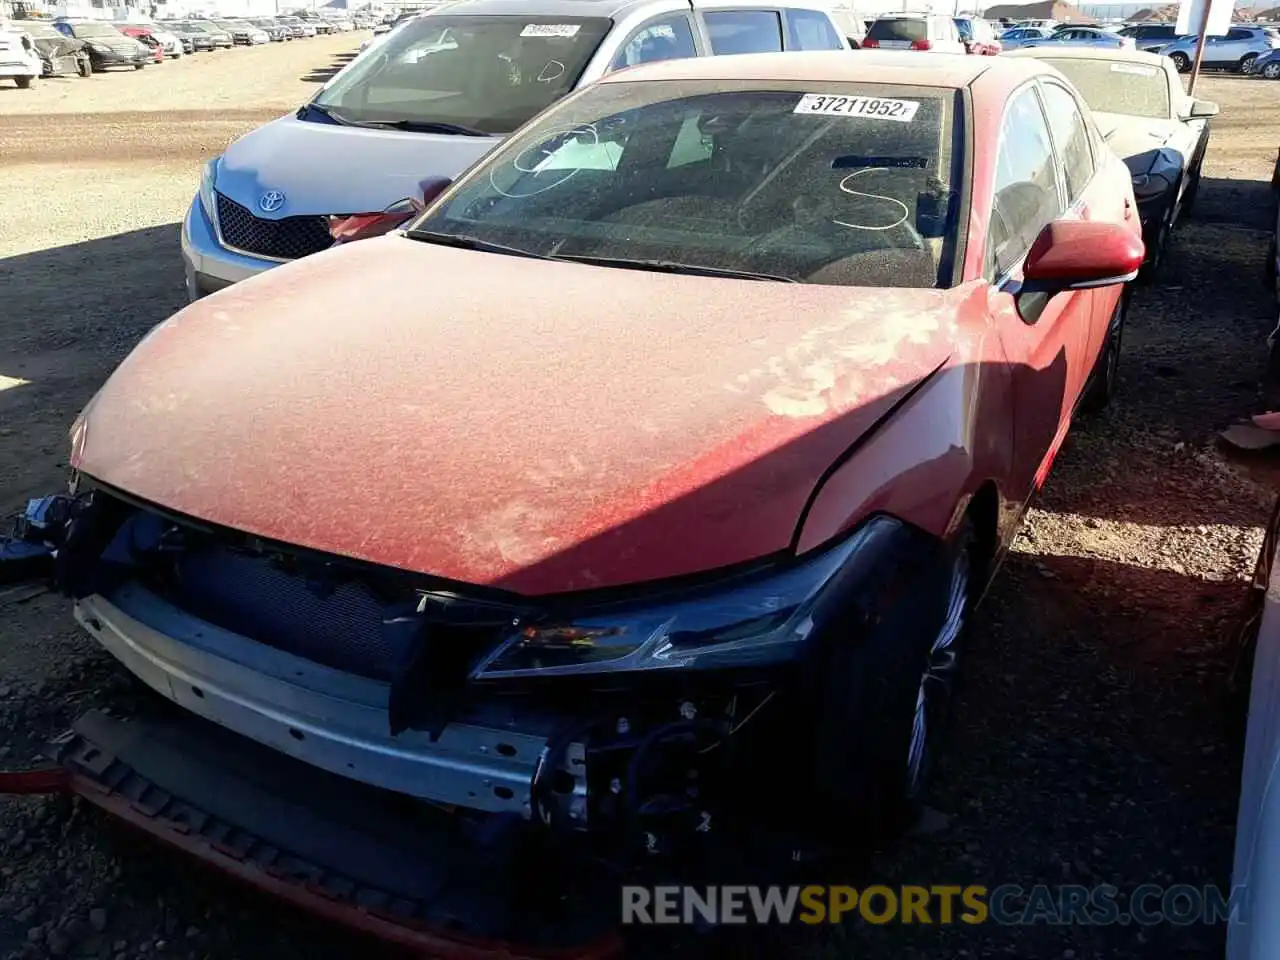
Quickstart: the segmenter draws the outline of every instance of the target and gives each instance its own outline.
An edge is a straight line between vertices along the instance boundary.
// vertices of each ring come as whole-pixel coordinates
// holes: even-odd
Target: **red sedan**
[[[920,798],[969,615],[1082,406],[1105,404],[1115,389],[1126,296],[1144,253],[1127,167],[1104,146],[1078,93],[1038,60],[870,53],[703,57],[638,67],[612,75],[541,113],[439,196],[405,232],[344,246],[276,268],[191,305],[151,332],[90,402],[72,432],[80,511],[57,560],[89,631],[147,683],[191,712],[309,766],[483,816],[503,815],[657,856],[746,818],[823,836],[895,823]],[[440,121],[465,125],[468,106],[442,102]],[[159,785],[199,807],[188,784]]]

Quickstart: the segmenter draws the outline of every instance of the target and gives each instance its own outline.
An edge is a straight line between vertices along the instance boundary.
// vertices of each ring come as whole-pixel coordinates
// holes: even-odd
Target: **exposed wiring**
[[[739,721],[730,727],[726,735],[726,739],[736,734],[767,704],[775,697],[775,691],[771,691]],[[698,753],[704,755],[713,751],[723,743],[723,738]]]

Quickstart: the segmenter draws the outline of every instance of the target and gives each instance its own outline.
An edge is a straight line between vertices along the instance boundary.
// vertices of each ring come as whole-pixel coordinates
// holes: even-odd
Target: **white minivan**
[[[459,0],[405,22],[357,58],[297,110],[243,136],[206,166],[202,182],[183,223],[182,244],[188,294],[192,300],[282,263],[331,246],[331,219],[382,216],[406,219],[423,197],[425,183],[451,180],[501,142],[503,138],[556,100],[612,71],[647,62],[685,57],[794,50],[851,50],[851,43],[833,19],[827,0]]]

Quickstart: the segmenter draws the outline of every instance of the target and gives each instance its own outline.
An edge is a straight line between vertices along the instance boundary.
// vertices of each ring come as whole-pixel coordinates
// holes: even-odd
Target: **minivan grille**
[[[289,217],[273,220],[256,217],[249,209],[219,193],[216,197],[219,230],[224,244],[249,253],[279,259],[296,259],[325,249],[333,244],[327,217],[318,215]]]

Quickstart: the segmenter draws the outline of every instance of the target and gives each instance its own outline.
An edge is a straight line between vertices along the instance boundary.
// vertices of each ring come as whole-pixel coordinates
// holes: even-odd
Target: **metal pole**
[[[1208,41],[1207,32],[1212,4],[1212,0],[1205,0],[1200,24],[1198,41],[1188,88],[1188,95],[1194,95],[1195,90],[1201,67],[1204,48]]]

